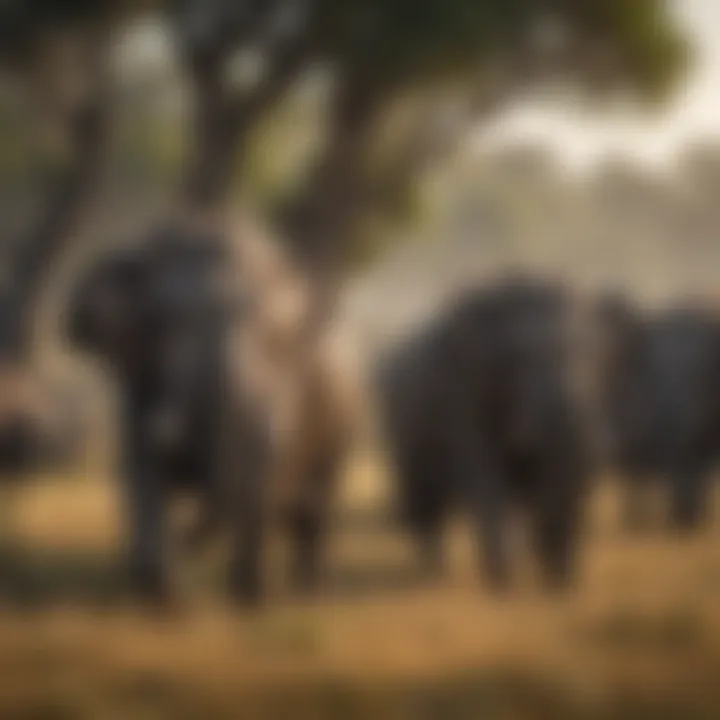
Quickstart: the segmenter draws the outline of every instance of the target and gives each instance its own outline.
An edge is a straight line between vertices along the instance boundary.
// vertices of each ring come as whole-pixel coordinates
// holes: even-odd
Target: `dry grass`
[[[9,577],[22,577],[20,603],[0,613],[0,718],[438,718],[720,718],[720,526],[683,542],[658,534],[641,539],[624,538],[616,531],[613,492],[603,491],[593,507],[581,585],[569,598],[544,598],[536,589],[530,571],[523,573],[518,594],[503,600],[485,595],[475,573],[472,549],[461,528],[452,536],[452,570],[447,580],[433,588],[418,581],[410,547],[401,535],[371,520],[381,483],[372,465],[355,466],[344,503],[353,520],[339,524],[326,588],[320,600],[303,604],[292,599],[279,577],[273,583],[269,607],[255,615],[231,612],[207,586],[180,615],[163,619],[144,617],[121,600],[122,578],[117,569],[118,526],[111,486],[100,481],[33,485],[13,497],[13,536],[21,540],[21,562],[9,570]]]

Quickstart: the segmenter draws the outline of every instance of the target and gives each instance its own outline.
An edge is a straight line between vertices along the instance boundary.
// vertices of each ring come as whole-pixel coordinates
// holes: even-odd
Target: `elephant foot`
[[[692,517],[678,517],[673,520],[674,530],[682,537],[689,537],[700,532],[702,530],[703,524],[698,518]]]
[[[484,583],[486,588],[491,595],[499,597],[503,597],[510,593],[512,584],[510,574],[505,566],[491,565],[484,570]]]
[[[324,537],[324,524],[320,518],[308,513],[296,513],[289,518],[291,544],[292,548],[289,571],[293,593],[300,598],[308,598],[317,594],[321,581],[323,563]]]
[[[175,612],[179,607],[177,595],[163,571],[153,567],[142,567],[131,570],[131,587],[133,596],[143,609],[164,615]]]
[[[255,609],[260,607],[263,603],[264,598],[262,586],[258,573],[254,573],[234,571],[231,575],[229,583],[228,592],[230,600],[236,607],[243,609]]]
[[[574,575],[571,560],[564,555],[554,555],[545,559],[543,566],[543,585],[546,591],[554,595],[560,595],[569,592],[574,583]]]
[[[558,571],[546,572],[544,576],[544,587],[547,592],[554,595],[562,595],[567,593],[573,588],[573,578],[572,574],[565,570],[556,570]]]

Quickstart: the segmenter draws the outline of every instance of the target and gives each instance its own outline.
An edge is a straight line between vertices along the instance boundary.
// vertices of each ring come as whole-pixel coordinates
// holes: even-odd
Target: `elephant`
[[[599,303],[570,292],[563,284],[552,280],[518,274],[464,292],[452,304],[409,333],[379,359],[375,377],[386,449],[397,485],[397,498],[401,515],[420,546],[424,566],[434,575],[443,568],[442,530],[450,513],[461,512],[469,516],[476,530],[486,581],[496,591],[510,585],[509,520],[514,513],[523,512],[530,522],[532,544],[548,589],[566,588],[573,579],[584,506],[592,474],[601,456],[601,425],[597,410],[612,354],[608,351]]]
[[[663,486],[670,496],[669,521],[679,530],[686,531],[700,527],[707,518],[711,474],[720,457],[720,319],[709,306],[690,302],[643,313],[626,303],[626,311],[614,318],[623,357],[615,384],[606,396],[605,410],[612,438],[613,464],[622,477],[626,491],[625,524],[629,530],[639,530],[647,525],[647,490],[652,486]]]
[[[292,573],[297,588],[307,592],[317,585],[328,511],[353,434],[353,385],[328,332],[310,345],[302,337],[302,322],[308,289],[283,252],[244,219],[216,230],[173,222],[152,231],[142,241],[104,254],[80,278],[70,301],[68,335],[76,348],[100,360],[119,389],[121,446],[120,481],[125,494],[131,576],[134,589],[142,599],[165,601],[173,596],[167,565],[166,507],[177,492],[190,493],[199,503],[199,519],[186,538],[191,547],[222,531],[231,535],[230,596],[244,604],[256,604],[263,596],[263,557],[268,525],[276,520],[288,531],[294,550]]]

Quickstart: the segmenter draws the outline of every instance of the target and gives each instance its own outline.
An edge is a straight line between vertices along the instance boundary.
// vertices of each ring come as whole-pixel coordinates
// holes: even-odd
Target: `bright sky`
[[[720,138],[720,0],[674,0],[680,17],[687,23],[696,46],[697,58],[688,84],[661,115],[648,119],[591,116],[589,111],[519,107],[495,123],[489,133],[490,142],[540,141],[557,149],[568,164],[581,167],[592,163],[607,153],[627,153],[643,161],[662,165],[672,160],[675,151],[694,138]],[[489,135],[482,133],[481,145]]]

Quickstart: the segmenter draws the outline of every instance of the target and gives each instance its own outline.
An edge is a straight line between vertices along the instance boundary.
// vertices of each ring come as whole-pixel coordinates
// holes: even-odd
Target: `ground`
[[[251,718],[375,718],[446,720],[457,718],[720,718],[720,521],[698,537],[682,540],[656,531],[643,538],[628,538],[618,530],[615,493],[609,485],[599,489],[587,526],[582,576],[576,590],[566,598],[542,597],[529,566],[524,568],[516,595],[496,599],[485,593],[476,572],[470,540],[461,526],[453,533],[451,566],[446,579],[431,586],[419,579],[409,543],[382,519],[381,477],[367,459],[352,470],[337,526],[326,587],[318,601],[299,602],[288,593],[280,573],[274,573],[267,608],[255,614],[235,612],[225,606],[217,587],[217,562],[194,562],[183,575],[189,602],[172,617],[158,618],[140,615],[122,596],[122,576],[118,569],[119,530],[112,484],[94,477],[64,482],[40,482],[15,490],[5,504],[13,510],[8,532],[16,544],[6,569],[9,602],[0,613],[0,718]]]

